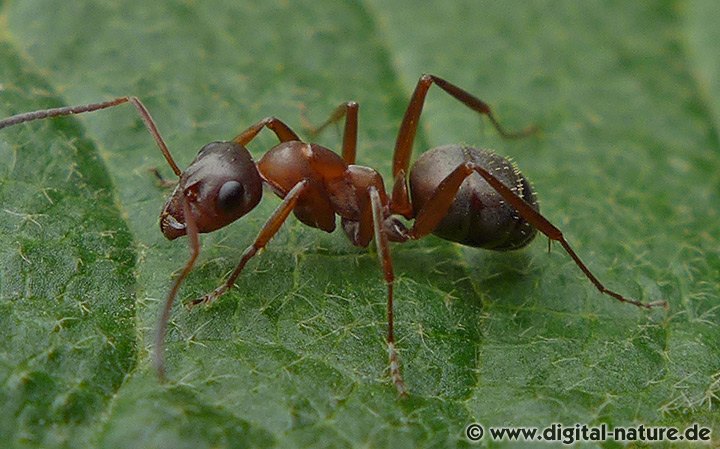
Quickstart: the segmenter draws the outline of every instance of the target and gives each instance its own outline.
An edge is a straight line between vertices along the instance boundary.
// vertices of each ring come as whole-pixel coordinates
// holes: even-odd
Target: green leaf
[[[501,140],[486,122],[440,92],[430,91],[416,151],[454,141],[487,147],[514,158],[539,193],[543,214],[558,226],[597,276],[611,288],[645,301],[667,298],[670,310],[642,311],[599,294],[558,245],[549,255],[542,237],[521,252],[496,253],[466,248],[433,237],[393,247],[396,282],[396,333],[410,400],[399,400],[387,376],[385,290],[374,251],[353,247],[340,232],[326,234],[291,219],[238,279],[237,287],[211,307],[173,309],[167,348],[169,384],[158,384],[148,358],[159,307],[189,253],[185,239],[165,241],[156,223],[167,192],[158,186],[149,169],[172,175],[131,105],[71,118],[47,120],[0,130],[0,433],[8,447],[464,447],[466,424],[546,427],[552,423],[686,426],[696,422],[719,434],[720,348],[718,309],[720,269],[718,99],[718,55],[712,42],[717,14],[711,3],[553,2],[456,2],[442,6],[405,1],[381,2],[79,1],[26,0],[0,3],[0,117],[48,107],[86,103],[135,94],[147,105],[180,166],[186,166],[205,142],[228,139],[265,116],[277,115],[299,131],[304,115],[317,124],[339,103],[352,99],[361,103],[358,162],[378,169],[388,182],[395,134],[412,89],[421,72],[437,73],[487,100],[508,129],[538,123],[540,135],[517,141]],[[219,286],[280,200],[269,192],[256,210],[227,228],[202,237],[203,254],[179,294],[185,302]],[[275,144],[268,132],[249,146],[256,159]],[[338,150],[340,135],[329,129],[318,142]]]

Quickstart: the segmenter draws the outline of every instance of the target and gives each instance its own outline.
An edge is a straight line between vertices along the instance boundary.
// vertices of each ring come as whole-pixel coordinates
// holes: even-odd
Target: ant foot
[[[661,307],[666,310],[669,310],[669,304],[664,300],[658,300],[651,302],[647,303],[646,302],[647,306],[646,308],[650,308]]]
[[[188,304],[188,308],[192,308],[201,304],[208,305],[224,294],[228,287],[223,286],[219,287],[210,293],[203,295],[203,296],[192,301]]]
[[[404,398],[408,396],[408,392],[401,374],[400,370],[399,361],[399,357],[393,342],[388,342],[388,350],[390,365],[390,375],[391,379],[397,390],[400,397]]]

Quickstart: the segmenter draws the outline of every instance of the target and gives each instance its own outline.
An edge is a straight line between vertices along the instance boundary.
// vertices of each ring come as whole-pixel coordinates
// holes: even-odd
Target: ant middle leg
[[[275,117],[271,116],[263,119],[251,126],[233,139],[234,142],[244,146],[254,139],[261,130],[266,127],[274,132],[280,142],[293,141],[299,141],[301,140],[297,134],[285,123]]]
[[[413,145],[416,135],[419,121],[425,102],[427,93],[432,84],[436,84],[444,91],[474,111],[487,116],[500,135],[506,138],[516,138],[528,136],[536,131],[536,126],[530,126],[520,131],[514,132],[508,132],[503,128],[495,117],[489,105],[465,90],[441,78],[430,74],[425,74],[420,77],[406,109],[397,137],[393,157],[392,175],[394,180],[391,205],[393,213],[401,215],[408,219],[412,217],[413,213],[408,191],[407,179]]]
[[[369,192],[373,222],[373,230],[379,259],[383,272],[388,294],[387,307],[388,330],[387,337],[388,352],[390,367],[390,377],[400,396],[407,396],[407,389],[401,374],[400,368],[399,357],[395,346],[394,325],[393,296],[394,274],[388,239],[383,227],[384,221],[383,207],[381,201],[379,193],[376,187],[370,186]]]
[[[402,121],[396,142],[393,160],[393,178],[397,179],[398,174],[402,171],[407,173],[409,166],[410,158],[420,116],[422,112],[428,90],[433,83],[450,95],[474,111],[487,116],[497,131],[505,138],[516,138],[528,136],[536,131],[537,127],[531,126],[517,132],[508,132],[499,123],[492,112],[488,104],[461,88],[435,75],[424,74],[418,81]]]
[[[329,118],[325,122],[318,126],[309,128],[308,133],[312,136],[316,136],[328,126],[345,118],[345,123],[343,132],[342,155],[345,162],[349,165],[354,164],[356,159],[357,136],[358,126],[358,116],[359,104],[354,101],[349,101],[341,104],[334,110]]]

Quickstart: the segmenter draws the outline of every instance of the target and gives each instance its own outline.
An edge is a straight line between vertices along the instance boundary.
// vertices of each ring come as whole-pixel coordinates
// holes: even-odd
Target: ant
[[[165,381],[164,342],[170,313],[179,289],[193,267],[200,252],[199,234],[211,232],[230,224],[249,212],[260,202],[264,183],[282,199],[251,245],[245,249],[237,266],[225,282],[213,291],[191,302],[191,306],[212,303],[232,287],[248,261],[262,249],[278,231],[291,212],[304,224],[328,232],[336,229],[336,215],[340,216],[341,227],[354,246],[367,247],[374,238],[387,290],[387,344],[392,382],[401,396],[407,395],[395,346],[393,310],[393,289],[394,275],[389,243],[419,239],[430,234],[468,246],[501,251],[514,250],[528,245],[539,231],[561,245],[592,284],[602,293],[642,308],[667,307],[666,301],[642,302],[628,298],[605,287],[581,260],[558,229],[540,213],[536,196],[528,181],[509,160],[488,150],[453,144],[429,149],[410,167],[410,159],[418,124],[429,88],[434,84],[470,109],[487,117],[502,137],[511,139],[527,136],[535,132],[535,126],[516,132],[507,132],[499,123],[486,103],[459,87],[437,76],[425,74],[420,77],[401,123],[395,146],[392,171],[394,184],[389,196],[380,173],[371,168],[355,165],[359,106],[356,102],[346,102],[337,107],[327,121],[311,132],[317,133],[327,126],[344,119],[343,139],[341,156],[323,146],[302,141],[290,127],[275,117],[263,118],[230,141],[216,141],[203,146],[189,167],[183,171],[175,163],[149,112],[137,97],[127,96],[104,102],[43,110],[16,115],[0,121],[0,129],[33,120],[91,112],[129,103],[133,105],[178,179],[177,186],[163,207],[160,217],[160,229],[169,240],[188,235],[190,256],[172,285],[160,313],[154,344],[153,363],[160,381]],[[280,142],[255,162],[246,147],[264,127],[270,129]],[[410,228],[398,217],[414,221]]]

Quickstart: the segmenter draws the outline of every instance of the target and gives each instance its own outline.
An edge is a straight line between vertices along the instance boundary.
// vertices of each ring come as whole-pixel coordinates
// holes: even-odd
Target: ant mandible
[[[395,346],[393,310],[393,289],[394,275],[389,243],[415,240],[432,233],[444,239],[475,247],[500,251],[513,250],[526,246],[539,231],[562,246],[584,274],[600,292],[621,301],[645,308],[667,305],[663,300],[646,303],[628,298],[605,287],[580,259],[559,230],[540,213],[535,194],[526,178],[505,158],[487,150],[458,145],[446,145],[424,152],[408,172],[413,143],[428,89],[434,84],[475,112],[486,116],[503,138],[524,137],[534,132],[534,126],[513,134],[504,130],[486,103],[459,87],[439,77],[425,74],[419,79],[404,116],[395,145],[392,173],[395,182],[389,197],[379,173],[373,169],[355,164],[359,105],[354,102],[342,103],[316,131],[345,118],[341,156],[322,146],[302,141],[292,129],[274,116],[259,121],[230,141],[217,141],[205,145],[184,172],[177,166],[147,109],[138,98],[130,96],[99,103],[43,110],[16,115],[0,121],[0,129],[29,121],[101,110],[130,102],[135,108],[179,181],[160,214],[160,227],[165,237],[171,240],[187,234],[191,254],[169,291],[159,317],[154,345],[153,362],[161,381],[165,380],[164,341],[171,309],[180,287],[194,265],[200,252],[199,234],[215,231],[235,221],[253,209],[261,200],[264,182],[283,200],[261,229],[254,242],[243,252],[240,262],[225,282],[215,290],[193,301],[191,305],[211,303],[231,288],[248,261],[276,234],[291,212],[306,225],[332,233],[336,226],[336,215],[340,216],[342,229],[355,246],[366,247],[375,240],[387,290],[387,340],[391,379],[400,395],[407,395]],[[246,147],[264,127],[272,130],[280,142],[255,163]],[[400,220],[399,216],[415,221],[410,229]]]

